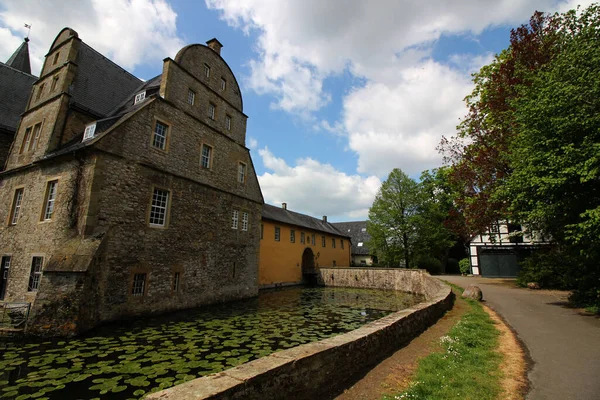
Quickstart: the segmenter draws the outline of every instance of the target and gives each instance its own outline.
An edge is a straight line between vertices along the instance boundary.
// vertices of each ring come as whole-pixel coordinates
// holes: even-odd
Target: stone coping
[[[146,399],[176,400],[195,399],[309,399],[320,398],[323,394],[342,387],[356,374],[377,363],[397,349],[405,345],[435,322],[453,305],[454,297],[450,287],[422,272],[418,274],[429,283],[439,288],[436,293],[425,301],[410,308],[399,311],[365,325],[356,330],[319,341],[276,352],[261,358],[224,371],[203,377],[148,395]],[[328,268],[324,273],[331,273]]]

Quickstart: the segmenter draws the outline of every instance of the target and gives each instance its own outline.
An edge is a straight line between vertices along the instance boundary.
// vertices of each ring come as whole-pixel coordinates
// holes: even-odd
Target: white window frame
[[[40,256],[33,256],[31,262],[30,274],[29,278],[28,289],[29,292],[38,292],[41,279],[44,257]]]
[[[210,169],[212,165],[212,153],[213,149],[211,145],[206,144],[202,144],[201,151],[201,153],[200,166],[205,169]],[[206,148],[206,153],[205,151]]]
[[[14,194],[13,199],[13,203],[11,209],[11,214],[9,224],[12,225],[16,225],[18,221],[24,193],[24,188],[16,188]]]
[[[170,194],[170,190],[154,187],[152,193],[151,203],[150,208],[148,219],[148,225],[156,227],[165,227],[167,223],[168,214],[169,210]]]
[[[204,69],[205,77],[208,78],[210,77],[210,73],[211,69],[209,65],[208,64],[204,64]]]
[[[336,242],[335,238],[332,238],[332,248],[335,249],[336,247]]]
[[[242,212],[242,221],[241,230],[244,231],[248,231],[249,219],[249,213],[247,212]]]
[[[295,243],[295,230],[291,229],[290,232],[290,241],[291,243]]]
[[[170,125],[160,120],[156,119],[154,125],[152,136],[152,147],[162,150],[166,150]]]
[[[300,237],[300,241],[303,245],[305,242],[305,233],[303,232],[301,232]]]
[[[357,245],[357,247],[362,247],[363,246],[363,242],[358,242]]]
[[[275,227],[274,234],[274,240],[276,241],[280,241],[280,227]]]
[[[94,123],[86,126],[83,137],[83,141],[85,141],[94,138],[96,126],[96,125],[95,121]]]
[[[317,235],[313,234],[311,236],[311,243],[314,247],[316,244],[316,236]]]
[[[58,180],[56,179],[47,182],[45,196],[44,208],[42,217],[42,221],[51,221],[55,210],[55,203],[57,191]]]
[[[226,90],[226,86],[227,82],[223,77],[221,77],[221,81],[220,85],[221,91],[225,91]]]
[[[212,103],[209,103],[208,114],[209,118],[213,120],[215,120],[216,110],[216,105]]]
[[[139,103],[145,100],[146,94],[146,90],[135,95],[134,101],[134,105]]]
[[[238,165],[238,182],[241,183],[245,183],[246,178],[246,174],[247,166],[245,163],[241,162],[239,162]]]
[[[230,115],[226,115],[226,129],[230,131],[231,129],[231,124],[232,120]]]
[[[39,140],[40,134],[41,136],[42,122],[35,124],[33,128],[32,138],[28,151],[36,150],[35,149]]]
[[[235,230],[239,229],[238,228],[239,216],[239,211],[234,209],[232,212],[232,223],[231,228]]]
[[[131,295],[136,297],[140,297],[144,296],[146,291],[147,273],[143,273],[142,272],[138,273],[134,273],[131,292]]]
[[[193,105],[195,104],[195,93],[192,89],[188,89],[188,98],[187,100],[188,104]]]

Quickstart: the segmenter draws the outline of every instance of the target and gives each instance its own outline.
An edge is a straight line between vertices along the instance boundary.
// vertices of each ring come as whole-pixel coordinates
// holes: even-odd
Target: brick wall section
[[[392,352],[405,345],[416,336],[426,329],[452,307],[454,298],[450,289],[425,273],[421,276],[405,270],[401,270],[394,272],[386,272],[391,275],[406,275],[405,282],[416,281],[411,287],[416,288],[420,287],[439,288],[435,294],[429,293],[430,299],[411,308],[394,313],[350,332],[314,343],[307,344],[275,353],[259,359],[225,371],[193,380],[166,390],[148,395],[145,399],[175,400],[198,399],[309,399],[320,398],[336,389],[344,388],[348,381],[367,368],[379,362]],[[420,281],[431,280],[430,285]]]

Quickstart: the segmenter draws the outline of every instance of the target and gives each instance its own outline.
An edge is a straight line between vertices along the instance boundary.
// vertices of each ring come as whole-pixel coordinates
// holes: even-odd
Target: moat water
[[[423,300],[420,296],[391,291],[339,288],[315,288],[296,287],[262,292],[257,298],[124,322],[112,323],[75,338],[40,341],[20,341],[0,340],[0,398],[9,400],[131,399],[138,399],[147,394],[202,376],[218,372],[281,350],[348,332],[391,313],[411,306]]]

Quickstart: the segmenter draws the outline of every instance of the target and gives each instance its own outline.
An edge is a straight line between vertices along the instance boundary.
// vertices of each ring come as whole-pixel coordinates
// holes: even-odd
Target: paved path
[[[600,399],[600,319],[596,317],[579,315],[576,310],[563,307],[566,299],[565,292],[553,291],[535,291],[515,287],[511,281],[482,278],[454,276],[439,277],[462,287],[475,283],[481,288],[485,303],[499,313],[517,333],[528,349],[533,365],[528,375],[530,382],[530,390],[527,400],[596,400]]]

